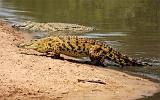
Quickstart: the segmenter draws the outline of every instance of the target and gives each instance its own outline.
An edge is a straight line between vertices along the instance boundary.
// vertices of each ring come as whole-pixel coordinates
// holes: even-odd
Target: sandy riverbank
[[[151,95],[159,90],[159,84],[154,83],[148,80],[133,76],[131,76],[125,73],[109,69],[99,67],[85,64],[80,64],[67,61],[66,60],[52,59],[48,57],[21,54],[21,52],[30,52],[30,51],[17,48],[16,45],[17,44],[27,40],[22,33],[14,30],[8,25],[0,22],[0,100],[7,99],[12,99],[10,100],[19,99],[23,99],[27,100],[29,99],[36,100],[52,99],[73,100],[129,100],[139,98],[143,95]],[[94,83],[90,82],[79,82],[78,79],[83,80],[92,80],[96,81],[99,80],[107,84]]]

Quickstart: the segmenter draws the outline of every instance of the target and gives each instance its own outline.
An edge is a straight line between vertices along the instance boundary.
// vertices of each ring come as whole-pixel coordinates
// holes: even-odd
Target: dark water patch
[[[158,93],[157,93],[152,96],[147,96],[145,97],[144,95],[144,98],[138,99],[136,100],[160,100],[160,92]]]

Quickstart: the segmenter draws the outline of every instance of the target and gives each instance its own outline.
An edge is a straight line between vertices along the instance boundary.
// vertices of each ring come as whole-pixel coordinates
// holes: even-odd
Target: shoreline
[[[29,99],[33,100],[38,99],[44,99],[72,100],[85,100],[83,99],[92,100],[131,100],[141,98],[144,96],[150,96],[160,91],[160,85],[149,80],[134,76],[121,72],[114,70],[95,66],[91,65],[75,63],[64,60],[52,59],[49,57],[30,55],[22,54],[22,52],[25,52],[34,54],[34,51],[27,50],[21,49],[16,46],[18,44],[29,40],[29,36],[24,36],[27,35],[20,31],[17,31],[14,29],[7,23],[0,21],[0,74],[0,99],[13,99],[11,100],[20,99]],[[99,80],[105,82],[106,84],[93,83],[87,82],[79,82],[78,79],[83,80],[95,80],[95,81]]]

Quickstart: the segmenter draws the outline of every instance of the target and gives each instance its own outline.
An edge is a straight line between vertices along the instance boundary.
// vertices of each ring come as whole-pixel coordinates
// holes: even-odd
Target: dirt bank
[[[49,57],[31,55],[21,54],[21,52],[30,52],[30,51],[17,48],[16,45],[17,44],[27,40],[22,33],[16,31],[9,26],[1,22],[0,25],[0,100],[7,99],[38,99],[45,100],[52,99],[75,100],[126,100],[139,98],[143,95],[151,95],[158,91],[159,85],[148,80],[137,77],[131,76],[127,74],[113,70],[99,67],[85,64],[80,64],[67,61],[66,60],[52,59]],[[90,80],[88,81],[82,81],[80,80]]]

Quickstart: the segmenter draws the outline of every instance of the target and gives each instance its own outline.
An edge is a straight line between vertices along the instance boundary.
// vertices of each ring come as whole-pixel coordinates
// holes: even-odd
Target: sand
[[[91,65],[71,62],[67,61],[68,60],[53,59],[49,57],[23,54],[23,52],[30,53],[35,53],[31,50],[18,49],[16,45],[25,41],[29,40],[27,35],[19,31],[14,30],[11,26],[5,23],[0,22],[0,100],[6,99],[11,100],[29,100],[27,99],[36,100],[66,100],[131,100],[143,97],[144,96],[149,96],[159,91],[159,84],[150,81],[139,77],[132,76],[122,72],[110,69],[100,67]],[[89,82],[92,81],[98,81],[98,80],[104,82],[105,84]],[[91,80],[88,82],[86,81],[82,82],[77,80]]]

